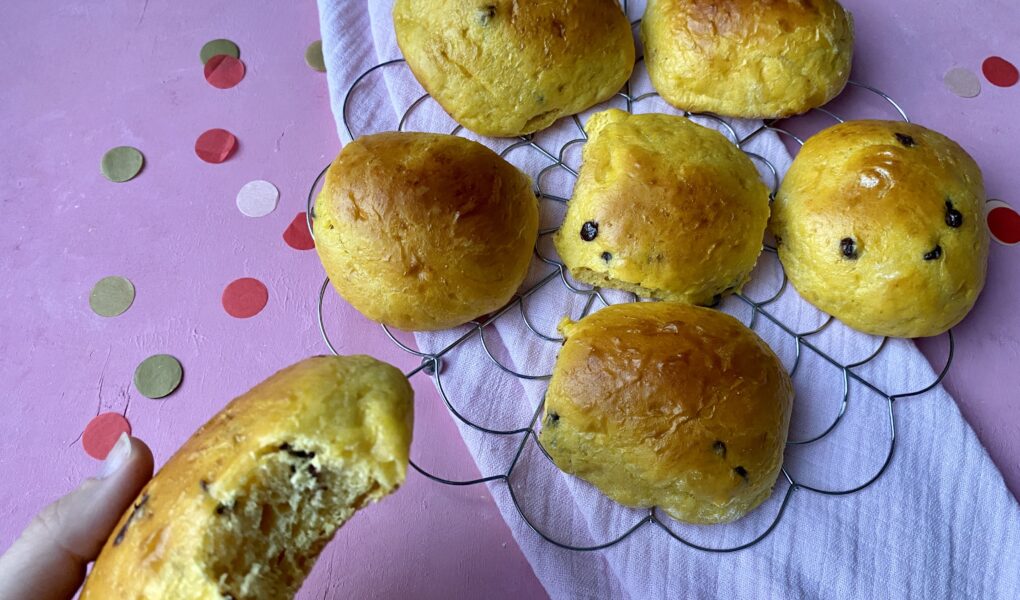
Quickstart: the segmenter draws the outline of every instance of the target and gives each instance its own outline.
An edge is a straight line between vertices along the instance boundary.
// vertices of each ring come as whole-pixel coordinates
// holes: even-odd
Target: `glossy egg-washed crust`
[[[370,319],[405,330],[434,330],[450,328],[502,307],[513,296],[527,274],[538,232],[538,204],[529,178],[485,146],[457,136],[420,133],[385,133],[363,137],[347,145],[329,168],[322,193],[316,201],[314,227],[317,252],[336,290],[355,308]]]
[[[641,29],[645,50],[645,60],[653,86],[668,102],[681,109],[747,118],[771,118],[799,114],[826,103],[840,93],[847,83],[851,69],[854,35],[852,15],[835,0],[649,0]]]
[[[615,108],[593,115],[585,127],[589,138],[584,148],[579,176],[563,223],[555,238],[556,249],[574,277],[589,284],[631,291],[645,297],[706,305],[714,304],[720,296],[737,291],[747,281],[760,253],[769,215],[769,194],[751,160],[723,135],[680,116],[660,114],[631,115]]]
[[[630,25],[617,0],[397,0],[393,12],[396,37],[405,59],[418,80],[456,121],[479,134],[494,136],[517,136],[546,128],[559,118],[578,113],[615,95],[629,78],[635,62],[635,48]]]
[[[343,511],[345,515],[394,491],[405,479],[412,428],[412,389],[398,369],[366,356],[311,358],[281,371],[233,401],[194,434],[147,485],[117,525],[90,573],[81,596],[82,600],[182,599],[221,599],[228,596],[219,586],[213,571],[217,541],[208,538],[243,493],[254,493],[267,460],[278,454],[295,455],[320,471],[331,470],[366,487],[356,502]],[[300,557],[298,563],[310,570],[322,545],[343,522],[335,522],[312,555]],[[241,536],[261,535],[257,530],[240,532]],[[318,537],[324,532],[307,532]]]
[[[787,173],[773,207],[772,230],[777,239],[780,259],[792,284],[805,299],[855,329],[872,334],[899,337],[920,337],[938,335],[964,319],[983,288],[986,274],[989,238],[983,219],[985,197],[982,176],[977,164],[960,146],[943,135],[920,126],[900,122],[852,121],[826,129],[808,140]]]
[[[779,474],[790,419],[793,391],[791,380],[773,351],[755,334],[731,316],[710,309],[667,302],[615,304],[574,323],[566,321],[560,326],[566,341],[560,351],[546,396],[540,441],[559,467],[588,481],[621,504],[638,507],[657,506],[677,520],[708,524],[732,521],[746,514],[769,496]]]

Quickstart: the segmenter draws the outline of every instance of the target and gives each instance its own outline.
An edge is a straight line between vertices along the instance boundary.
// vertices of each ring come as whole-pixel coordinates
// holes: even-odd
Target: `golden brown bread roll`
[[[617,0],[396,0],[393,11],[396,39],[415,77],[457,122],[480,134],[492,136],[515,136],[534,132],[549,126],[560,117],[580,112],[618,93],[630,76],[636,57],[631,27]]]
[[[789,116],[823,105],[840,93],[848,81],[851,68],[854,36],[852,15],[835,0],[649,0],[641,29],[645,50],[645,60],[652,83],[661,96],[676,107],[693,112],[710,112],[734,117],[765,118]]]
[[[565,321],[560,328],[567,341],[561,348],[545,399],[545,415],[539,440],[560,468],[594,484],[609,497],[625,505],[639,507],[657,506],[675,519],[693,523],[720,523],[736,520],[768,498],[780,471],[790,418],[793,392],[791,380],[774,353],[760,338],[735,319],[715,310],[667,302],[612,305],[575,323]]]
[[[771,228],[777,239],[779,257],[792,284],[806,300],[855,329],[871,334],[899,337],[936,336],[958,323],[972,308],[985,283],[989,238],[983,219],[984,189],[980,168],[960,146],[943,135],[920,126],[901,122],[851,121],[826,129],[808,140],[789,169],[774,204]]]
[[[412,429],[412,390],[400,370],[366,356],[311,358],[280,372],[230,403],[192,436],[148,484],[118,524],[93,567],[82,592],[82,600],[172,599],[177,600],[233,599],[274,600],[293,596],[332,534],[360,508],[389,494],[405,480]]]
[[[555,237],[556,248],[574,278],[592,285],[628,290],[641,296],[705,305],[712,304],[718,296],[738,290],[748,279],[760,253],[769,215],[769,194],[751,160],[721,134],[678,116],[659,114],[632,115],[613,109],[594,115],[585,126],[589,137],[583,151],[583,161],[564,222]]]
[[[363,137],[347,145],[330,167],[315,207],[314,232],[318,254],[336,290],[354,307],[372,320],[407,330],[437,330],[459,325],[504,306],[526,277],[538,231],[538,205],[529,178],[485,146],[457,136],[419,133],[385,133]]]

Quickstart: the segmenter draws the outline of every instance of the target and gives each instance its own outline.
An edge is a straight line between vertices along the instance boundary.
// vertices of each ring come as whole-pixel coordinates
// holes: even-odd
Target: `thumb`
[[[0,559],[0,600],[38,599],[43,600],[66,600],[71,598],[84,580],[86,565],[96,558],[119,519],[152,475],[153,459],[150,449],[141,441],[123,434],[106,458],[98,475],[85,481],[74,491],[45,508],[29,525],[20,537]]]

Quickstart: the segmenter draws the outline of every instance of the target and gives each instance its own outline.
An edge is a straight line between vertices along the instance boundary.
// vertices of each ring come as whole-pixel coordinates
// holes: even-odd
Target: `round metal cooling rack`
[[[934,388],[943,380],[953,361],[954,343],[952,331],[947,332],[948,356],[946,364],[930,385],[912,392],[892,394],[857,371],[874,360],[887,348],[888,338],[884,338],[872,354],[857,362],[842,362],[823,350],[812,339],[833,324],[831,315],[819,326],[809,331],[798,331],[771,312],[769,308],[787,293],[790,287],[784,272],[778,291],[768,297],[756,300],[741,292],[734,296],[751,311],[747,324],[752,330],[764,319],[793,341],[795,354],[790,376],[796,378],[803,354],[810,353],[838,369],[842,376],[841,399],[833,420],[821,433],[805,439],[787,441],[788,446],[813,444],[831,434],[846,414],[853,382],[884,399],[888,450],[880,468],[863,483],[848,489],[823,489],[800,482],[783,466],[781,473],[788,485],[775,516],[754,538],[742,544],[725,547],[708,547],[678,534],[669,524],[674,522],[655,508],[649,509],[624,532],[606,541],[583,546],[570,544],[538,525],[523,508],[512,477],[522,461],[529,443],[534,444],[548,461],[553,461],[539,441],[537,427],[544,403],[540,402],[528,421],[515,428],[495,429],[481,425],[463,414],[451,400],[443,386],[443,358],[474,337],[478,338],[486,355],[499,370],[522,380],[546,380],[552,372],[533,374],[520,373],[500,362],[486,343],[484,332],[498,320],[513,311],[519,311],[523,321],[537,340],[558,345],[563,339],[537,330],[529,316],[526,301],[545,287],[557,282],[573,294],[586,298],[580,317],[588,314],[596,305],[607,306],[612,304],[601,289],[583,286],[572,280],[563,262],[541,253],[541,241],[559,228],[540,229],[535,251],[537,262],[550,270],[534,284],[520,292],[502,309],[470,324],[469,330],[437,351],[421,352],[403,343],[383,324],[383,333],[401,350],[420,359],[420,365],[404,374],[409,378],[420,373],[430,376],[451,415],[466,426],[487,436],[518,437],[509,466],[505,471],[468,480],[452,480],[433,474],[413,460],[409,463],[418,472],[431,480],[445,485],[462,486],[501,482],[505,484],[517,512],[535,533],[556,546],[574,551],[595,551],[619,544],[646,526],[655,526],[680,543],[698,550],[721,553],[741,550],[759,543],[778,526],[795,492],[806,492],[833,496],[853,494],[867,488],[880,478],[892,461],[896,444],[895,403],[900,399],[923,395]],[[543,182],[546,174],[560,169],[576,179],[578,172],[564,161],[569,147],[583,143],[588,139],[577,115],[570,117],[579,135],[554,151],[542,147],[532,135],[519,137],[500,151],[500,155],[512,161],[510,155],[519,150],[531,151],[548,162],[535,179],[537,197],[546,202],[566,204],[569,199],[545,192]],[[768,121],[742,138],[730,123],[717,115],[684,113],[685,118],[698,117],[716,123],[736,145],[770,174],[771,199],[775,196],[780,180],[778,171],[768,159],[743,148],[751,140],[765,132],[774,132],[800,146],[804,140],[775,121]],[[403,58],[378,64],[358,76],[346,93],[342,110],[344,126],[352,139],[363,133],[352,130],[348,115],[351,98],[368,77],[384,69],[403,64]],[[330,282],[327,277],[318,291],[317,318],[322,338],[331,352],[337,354],[324,323],[323,304]],[[900,119],[909,122],[907,115],[893,99],[872,87],[851,80],[849,87],[867,91],[884,100]],[[636,105],[659,95],[653,92],[634,96],[629,84],[617,95],[624,100],[628,111],[633,112]],[[329,165],[319,173],[309,192],[307,210],[309,231],[312,227],[316,192]],[[426,93],[414,100],[400,118],[397,129],[403,130],[413,112],[430,97]],[[828,108],[816,108],[812,112],[838,122],[845,120]],[[775,247],[765,244],[764,253],[776,254]],[[448,133],[459,134],[463,127],[458,126]],[[630,294],[629,301],[639,301],[635,295]]]

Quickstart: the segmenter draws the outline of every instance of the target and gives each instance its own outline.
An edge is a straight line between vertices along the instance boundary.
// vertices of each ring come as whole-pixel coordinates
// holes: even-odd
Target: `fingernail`
[[[118,440],[107,456],[97,477],[99,479],[104,479],[114,474],[126,463],[132,452],[132,447],[130,438],[126,433],[122,433]]]

